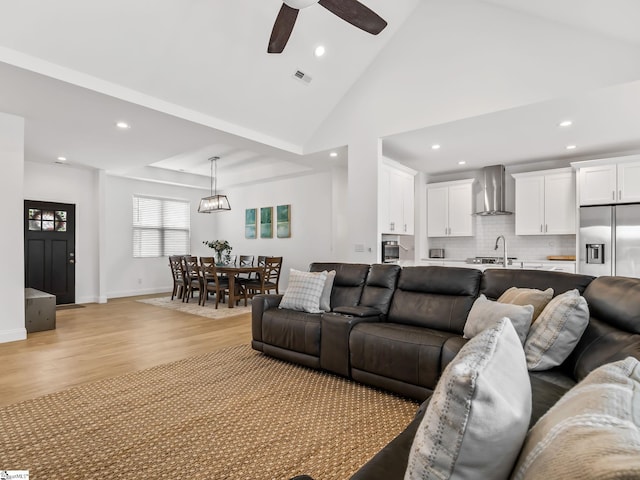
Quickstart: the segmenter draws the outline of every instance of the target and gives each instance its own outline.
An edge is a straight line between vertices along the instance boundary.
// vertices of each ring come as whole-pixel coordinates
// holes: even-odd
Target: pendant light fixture
[[[210,196],[201,199],[198,210],[199,213],[209,213],[230,210],[230,205],[226,195],[217,195],[217,160],[220,158],[216,156],[208,159],[211,163],[211,181]],[[215,166],[215,177],[214,174],[214,164]]]

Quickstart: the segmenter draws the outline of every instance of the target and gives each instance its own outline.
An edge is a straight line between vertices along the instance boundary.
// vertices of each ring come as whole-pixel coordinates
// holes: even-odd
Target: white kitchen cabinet
[[[514,174],[515,182],[515,235],[544,235],[575,234],[576,228],[575,179],[571,168]]]
[[[618,198],[618,203],[640,202],[640,161],[636,162],[622,163],[617,164],[617,176]]]
[[[578,169],[579,193],[579,205],[597,205],[636,202],[640,201],[640,155],[575,163],[574,166]]]
[[[404,234],[413,235],[415,228],[415,197],[414,176],[410,175],[403,175],[400,183],[402,195],[403,230],[399,233]]]
[[[473,179],[459,181],[447,182],[427,185],[427,236],[432,237],[452,237],[473,236]]]
[[[380,213],[382,233],[414,235],[414,176],[391,166],[383,164],[381,170],[380,193]]]
[[[427,234],[431,237],[443,237],[448,235],[448,187],[427,187]]]

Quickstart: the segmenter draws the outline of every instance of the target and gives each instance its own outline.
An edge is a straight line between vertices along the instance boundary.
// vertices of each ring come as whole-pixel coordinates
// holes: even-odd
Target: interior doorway
[[[25,200],[24,205],[25,275],[25,287],[40,290],[56,296],[56,304],[64,304],[75,303],[75,204],[70,204]]]

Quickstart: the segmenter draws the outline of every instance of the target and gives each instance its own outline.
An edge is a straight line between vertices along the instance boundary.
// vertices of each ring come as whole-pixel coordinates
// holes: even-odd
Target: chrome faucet
[[[501,238],[503,241],[503,265],[506,269],[508,264],[507,253],[507,243],[505,237],[501,235],[497,237],[495,245],[494,250],[497,250],[499,241]]]

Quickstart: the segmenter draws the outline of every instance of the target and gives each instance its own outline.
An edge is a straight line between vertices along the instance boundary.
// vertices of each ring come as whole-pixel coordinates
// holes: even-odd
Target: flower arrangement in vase
[[[216,264],[223,264],[228,262],[229,253],[232,251],[232,248],[227,240],[223,240],[207,241],[206,240],[202,243],[213,249],[216,253]]]

